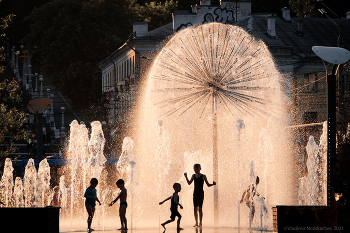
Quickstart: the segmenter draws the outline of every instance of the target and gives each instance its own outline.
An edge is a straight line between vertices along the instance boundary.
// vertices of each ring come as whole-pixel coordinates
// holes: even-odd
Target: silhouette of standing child
[[[203,188],[204,182],[206,183],[208,187],[210,187],[217,184],[213,180],[213,184],[210,184],[207,179],[206,175],[200,173],[201,169],[201,165],[199,164],[194,164],[194,170],[195,174],[193,174],[190,180],[188,179],[187,174],[188,173],[184,173],[184,175],[189,185],[194,181],[194,188],[193,197],[194,211],[195,223],[194,227],[201,226],[202,226],[202,222],[203,214],[202,208],[204,199],[204,192]],[[200,220],[198,225],[198,213],[199,215],[199,220]]]
[[[112,206],[119,198],[120,200],[120,204],[119,213],[121,224],[121,228],[117,230],[127,230],[127,222],[126,215],[127,201],[126,203],[127,195],[127,190],[124,186],[124,181],[123,179],[119,179],[116,183],[117,186],[120,190],[120,192],[116,199],[112,201],[109,205],[110,206]]]
[[[101,206],[101,204],[98,198],[97,197],[97,193],[96,186],[98,185],[98,181],[96,178],[92,178],[90,182],[90,186],[86,189],[84,196],[86,198],[85,201],[85,205],[88,215],[87,224],[88,222],[88,232],[94,231],[93,230],[91,227],[92,220],[95,212],[96,200]]]

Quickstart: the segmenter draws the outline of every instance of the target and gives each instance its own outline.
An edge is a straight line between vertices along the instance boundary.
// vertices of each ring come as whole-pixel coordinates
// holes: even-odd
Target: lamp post
[[[37,160],[38,164],[40,163],[43,158],[43,124],[42,122],[43,112],[51,106],[52,101],[51,99],[43,98],[32,99],[28,104],[27,107],[29,111],[37,116]]]
[[[65,140],[65,134],[64,136],[65,132],[64,121],[64,116],[65,108],[63,107],[61,107],[62,118],[61,131],[61,141],[63,145]]]
[[[330,156],[336,156],[336,68],[340,65],[346,63],[350,58],[350,52],[343,48],[335,47],[313,46],[312,49],[317,56],[333,65],[332,69],[332,73],[327,75],[327,164],[328,168],[327,177],[328,187],[327,196],[327,200],[328,206],[330,203]]]
[[[28,50],[24,49],[24,45],[22,45],[20,46],[22,54],[23,55],[18,55],[22,62],[23,66],[23,71],[22,76],[23,80],[23,84],[27,90],[29,89],[29,85],[28,85],[26,76],[29,75],[30,79],[31,77],[31,59],[36,49],[36,47],[35,45],[33,50]],[[16,47],[13,47],[13,52],[15,48]],[[30,68],[29,71],[28,73],[28,68]],[[13,62],[14,63],[15,63],[14,59]]]
[[[35,73],[35,92],[38,92],[38,84],[37,86],[38,82],[38,73]]]
[[[50,124],[52,122],[53,124],[54,120],[54,116],[53,107],[53,102],[54,94],[50,94],[50,98],[52,101],[52,103],[50,109],[51,107],[50,111],[51,109],[50,114]],[[51,127],[51,124],[50,125]]]
[[[40,91],[40,95],[38,96],[43,97],[43,76],[41,75],[39,76],[40,86],[41,84]]]

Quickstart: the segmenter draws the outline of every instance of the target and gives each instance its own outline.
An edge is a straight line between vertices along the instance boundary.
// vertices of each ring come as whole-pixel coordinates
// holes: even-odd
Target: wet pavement
[[[272,230],[262,230],[264,231],[257,229],[228,228],[222,227],[204,227],[200,228],[188,227],[184,227],[184,229],[180,231],[177,231],[175,227],[169,227],[165,230],[161,227],[157,228],[142,228],[130,229],[126,233],[164,233],[162,232],[169,233],[179,233],[177,232],[184,233],[255,233],[262,232],[260,233],[268,232],[272,232]],[[87,232],[86,228],[82,227],[67,227],[64,226],[60,227],[60,233]],[[122,233],[126,232],[124,231],[117,230],[117,228],[109,227],[102,228],[96,227],[94,232],[99,232],[118,233],[122,232]]]

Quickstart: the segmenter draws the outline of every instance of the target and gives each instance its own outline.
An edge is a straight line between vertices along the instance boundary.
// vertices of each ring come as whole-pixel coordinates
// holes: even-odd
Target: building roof
[[[275,17],[275,21],[276,37],[271,37],[267,32],[267,16],[250,16],[250,17],[234,24],[242,27],[251,32],[253,36],[264,41],[268,47],[289,47],[293,49],[293,53],[301,55],[315,55],[312,50],[312,46],[326,46],[337,47],[338,29],[336,24],[337,20],[332,21],[328,19],[318,18],[301,18],[293,17],[288,21],[280,17]],[[340,47],[350,49],[350,19],[341,19],[339,20],[341,39]],[[249,25],[253,22],[252,27]]]

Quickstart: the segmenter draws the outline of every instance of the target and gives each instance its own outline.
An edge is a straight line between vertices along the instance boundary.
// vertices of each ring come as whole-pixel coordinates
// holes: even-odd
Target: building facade
[[[192,6],[190,11],[173,11],[173,22],[165,25],[152,31],[148,31],[147,22],[133,23],[133,33],[125,44],[102,61],[98,65],[102,71],[102,92],[108,97],[110,110],[108,123],[110,128],[110,133],[116,140],[118,147],[122,145],[122,140],[131,126],[135,102],[140,84],[147,78],[147,71],[162,46],[174,33],[185,28],[199,24],[213,22],[220,22],[239,26],[243,28],[257,39],[265,42],[274,58],[276,66],[281,75],[281,85],[285,92],[285,102],[288,112],[286,121],[290,131],[290,139],[294,144],[295,152],[298,163],[305,164],[306,154],[304,149],[310,135],[314,135],[317,142],[322,132],[322,125],[327,116],[326,89],[326,77],[331,71],[331,65],[324,63],[312,50],[312,45],[338,47],[338,29],[331,20],[316,18],[298,18],[290,16],[290,11],[287,7],[282,9],[282,17],[277,17],[272,14],[255,14],[251,12],[251,0],[243,1],[227,0],[221,2],[221,6],[212,6],[210,1],[200,1],[199,5]],[[339,108],[349,102],[349,96],[350,90],[348,64],[340,66],[337,78],[338,82],[338,90]],[[350,32],[346,29],[350,27],[350,19],[344,18],[339,20],[339,29],[341,33],[340,47],[350,48]],[[303,166],[301,165],[301,173],[303,173]],[[115,153],[120,154],[120,149]]]

